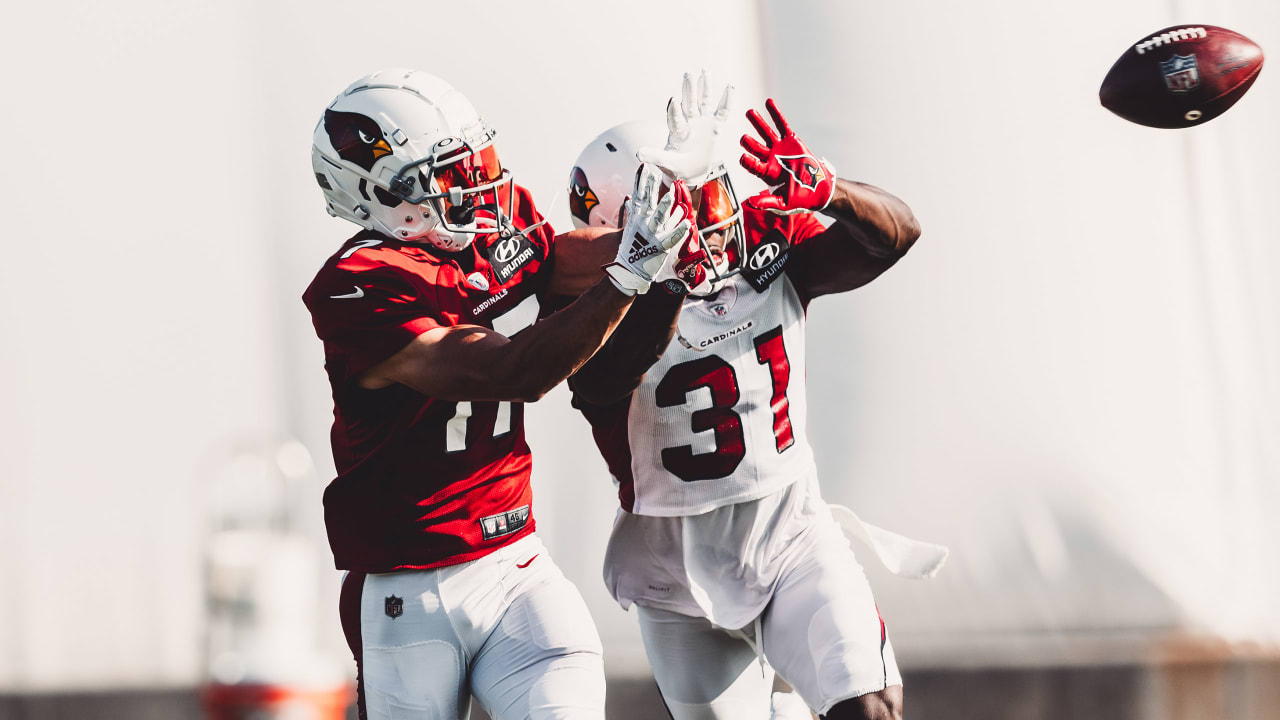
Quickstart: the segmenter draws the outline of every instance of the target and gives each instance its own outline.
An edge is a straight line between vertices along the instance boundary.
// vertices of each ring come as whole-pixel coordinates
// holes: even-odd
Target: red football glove
[[[672,294],[682,295],[694,292],[708,292],[710,287],[705,264],[709,264],[709,256],[695,228],[673,251],[668,252],[668,257],[663,266],[654,277],[654,281],[662,283],[665,289]],[[683,181],[676,181],[670,191],[674,198],[674,208],[671,213],[681,212],[685,218],[693,217],[691,194]]]
[[[688,238],[671,257],[669,267],[661,270],[654,280],[662,282],[665,289],[671,294],[682,295],[693,293],[704,294],[709,292],[711,286],[707,276],[706,265],[710,263],[709,256],[697,232],[691,232]]]
[[[779,131],[774,131],[754,108],[745,114],[764,141],[763,143],[748,134],[742,135],[741,144],[746,151],[740,159],[741,165],[769,185],[770,189],[747,199],[746,203],[756,208],[784,215],[822,210],[829,204],[835,189],[835,172],[825,160],[816,157],[794,133],[772,99],[767,99],[766,107]]]

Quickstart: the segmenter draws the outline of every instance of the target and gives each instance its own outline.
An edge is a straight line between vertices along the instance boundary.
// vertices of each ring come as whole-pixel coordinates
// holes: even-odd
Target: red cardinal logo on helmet
[[[380,127],[374,120],[362,114],[330,110],[326,110],[324,117],[324,125],[331,143],[341,158],[370,172],[377,160],[392,153]]]
[[[579,167],[575,166],[571,172],[570,185],[570,208],[571,214],[585,224],[590,225],[589,214],[592,208],[599,204],[598,198],[591,189],[585,172]]]

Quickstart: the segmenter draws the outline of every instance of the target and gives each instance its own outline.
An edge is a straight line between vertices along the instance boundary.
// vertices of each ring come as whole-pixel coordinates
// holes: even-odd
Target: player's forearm
[[[573,230],[558,236],[553,245],[553,269],[546,292],[548,296],[562,295],[576,297],[585,292],[602,277],[601,267],[613,260],[616,254],[621,234],[618,230],[590,227]]]
[[[621,293],[607,280],[602,280],[591,287],[580,297],[562,310],[536,323],[515,337],[499,351],[497,366],[493,369],[496,391],[513,400],[536,401],[578,369],[597,351],[618,325],[634,299]]]
[[[650,367],[660,359],[676,332],[677,322],[684,298],[658,289],[654,289],[636,301],[604,346],[568,380],[577,400],[594,405],[605,405],[616,401],[631,393],[639,384]]]
[[[831,202],[823,212],[836,220],[835,228],[840,230],[852,241],[857,242],[872,256],[883,258],[897,258],[905,254],[920,235],[920,226],[910,208],[894,195],[871,185],[837,178]]]

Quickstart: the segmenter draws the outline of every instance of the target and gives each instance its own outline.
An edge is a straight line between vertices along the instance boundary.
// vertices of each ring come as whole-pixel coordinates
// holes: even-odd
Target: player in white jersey
[[[907,205],[878,188],[841,179],[797,138],[771,99],[766,105],[777,131],[753,110],[747,116],[761,137],[743,136],[742,165],[771,187],[739,207],[723,163],[712,149],[726,114],[728,91],[717,112],[711,114],[704,80],[697,100],[687,76],[682,103],[669,104],[666,150],[639,152],[692,187],[697,222],[708,257],[707,278],[686,298],[654,291],[636,303],[617,335],[570,380],[576,406],[583,411],[618,485],[621,506],[606,555],[605,580],[623,607],[637,606],[647,654],[668,708],[675,719],[768,718],[772,665],[810,707],[825,718],[901,718],[902,690],[893,650],[864,575],[817,485],[816,471],[806,432],[804,315],[811,299],[865,285],[893,265],[919,236],[919,226]],[[663,141],[659,130],[631,122],[607,131],[583,151],[570,179],[571,210],[578,225],[617,225],[639,145]],[[814,217],[816,211],[835,221],[828,228]]]

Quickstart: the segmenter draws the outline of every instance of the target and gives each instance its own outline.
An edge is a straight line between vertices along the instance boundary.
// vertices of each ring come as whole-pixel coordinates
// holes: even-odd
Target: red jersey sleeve
[[[826,228],[817,218],[814,213],[806,212],[785,217],[790,221],[787,229],[791,246],[796,247],[800,245],[806,240],[823,232]]]
[[[421,334],[434,328],[451,325],[439,305],[436,291],[399,268],[377,264],[343,262],[321,273],[303,298],[311,312],[317,335],[324,341],[331,379],[337,384],[346,382],[398,352]]]
[[[785,270],[805,305],[818,296],[846,291],[860,286],[870,281],[884,270],[884,266],[856,241],[849,238],[847,234],[839,231],[821,238],[829,228],[812,213],[794,215],[788,228],[791,250]]]
[[[780,215],[745,205],[743,209],[743,229],[745,244],[745,256],[741,263],[743,277],[759,292],[763,292],[766,287],[779,277],[779,273],[784,271],[799,286],[806,271],[803,267],[806,253],[801,249],[808,240],[823,233],[827,228],[810,212],[791,215]]]
[[[517,223],[520,227],[528,227],[538,223],[543,223],[533,230],[526,231],[529,242],[537,248],[538,256],[542,258],[538,271],[534,290],[540,297],[544,296],[555,267],[555,253],[554,249],[556,237],[554,229],[536,208],[528,191],[524,187],[516,185],[517,199],[516,209]]]

